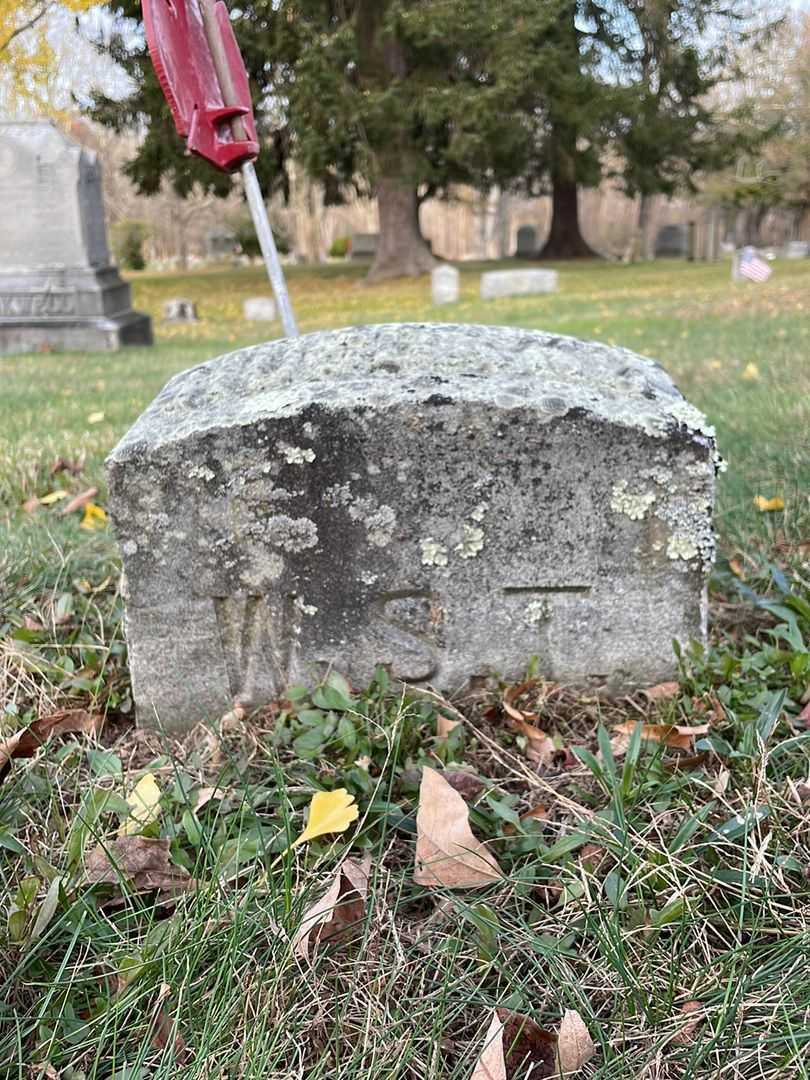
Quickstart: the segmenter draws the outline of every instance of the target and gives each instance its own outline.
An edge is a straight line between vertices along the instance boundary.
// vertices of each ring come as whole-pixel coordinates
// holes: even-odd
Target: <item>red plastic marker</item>
[[[298,330],[263,199],[253,164],[259,149],[246,70],[233,31],[224,0],[142,0],[144,23],[148,48],[162,89],[169,105],[177,131],[192,151],[227,173],[241,170],[247,199],[286,336],[298,336]]]

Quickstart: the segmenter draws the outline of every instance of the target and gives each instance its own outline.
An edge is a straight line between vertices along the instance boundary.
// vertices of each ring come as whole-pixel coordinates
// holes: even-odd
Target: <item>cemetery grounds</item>
[[[728,468],[719,481],[720,552],[713,580],[711,645],[682,651],[680,681],[614,703],[596,701],[543,681],[534,663],[519,687],[489,686],[460,701],[393,691],[382,672],[370,687],[350,687],[338,678],[290,692],[290,699],[249,718],[235,712],[181,740],[133,730],[123,637],[119,566],[104,516],[103,458],[171,374],[268,334],[241,321],[242,299],[267,291],[259,269],[135,277],[133,306],[154,316],[158,346],[103,356],[45,355],[0,358],[0,740],[10,751],[15,734],[58,713],[68,731],[10,761],[0,795],[0,1076],[140,1080],[163,1077],[470,1078],[495,1004],[519,1011],[554,1030],[566,1008],[581,1013],[597,1048],[579,1075],[603,1078],[805,1078],[810,1065],[810,264],[778,262],[771,282],[731,286],[727,264],[561,265],[559,294],[480,303],[477,265],[463,266],[461,303],[432,308],[427,280],[363,287],[357,266],[290,270],[291,294],[303,331],[363,322],[443,320],[509,323],[621,344],[662,361],[688,398],[713,420]],[[424,764],[447,768],[469,802],[471,824],[505,871],[504,880],[478,890],[417,887],[412,880],[418,774]],[[355,938],[312,947],[306,960],[290,946],[297,928],[347,852],[372,858],[368,899],[356,914]],[[111,844],[119,831],[169,839],[171,856],[163,877],[141,890],[131,883],[88,884],[84,859],[100,840]],[[356,824],[287,853],[315,790],[345,787],[361,808]],[[161,303],[174,295],[194,298],[203,317],[197,325],[160,325]],[[549,733],[557,748],[551,763],[537,767],[525,723]],[[147,810],[130,798],[137,783],[160,796]],[[681,737],[673,725],[709,727],[702,735]],[[95,737],[69,729],[95,727],[100,715],[107,721]],[[99,492],[64,514],[71,501],[94,487]]]

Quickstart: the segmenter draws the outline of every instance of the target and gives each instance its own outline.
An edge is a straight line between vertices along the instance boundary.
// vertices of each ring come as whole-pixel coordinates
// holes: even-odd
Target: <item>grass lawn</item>
[[[718,481],[721,554],[714,583],[712,645],[683,654],[680,685],[657,699],[598,702],[534,678],[509,702],[554,737],[556,754],[539,767],[494,684],[459,702],[392,691],[381,674],[369,688],[307,687],[253,718],[234,713],[180,741],[132,729],[117,556],[107,529],[82,529],[82,513],[61,514],[69,498],[94,485],[104,506],[103,457],[172,373],[268,335],[241,322],[242,299],[269,291],[259,269],[134,277],[135,305],[154,316],[158,347],[109,355],[47,354],[0,359],[0,741],[57,715],[67,730],[107,722],[98,738],[68,731],[26,756],[21,741],[0,794],[0,1077],[111,1080],[222,1077],[459,1080],[470,1077],[495,1005],[515,1010],[554,1030],[566,1009],[579,1011],[597,1047],[580,1076],[607,1079],[810,1078],[810,264],[785,261],[764,286],[731,285],[728,268],[672,262],[640,266],[564,265],[559,294],[482,303],[477,297],[479,265],[462,266],[462,302],[443,309],[431,307],[427,280],[365,287],[358,266],[289,270],[293,300],[303,332],[353,323],[452,319],[533,327],[621,344],[658,359],[715,424],[728,469]],[[481,889],[432,888],[412,882],[420,771],[425,764],[443,771],[466,795],[474,834],[488,842],[505,876]],[[303,917],[347,854],[372,857],[368,901],[353,907],[354,937],[319,944],[305,960],[293,947]],[[361,817],[347,830],[289,851],[314,792],[341,787],[356,799]],[[678,749],[638,726],[628,746],[612,729],[627,721],[710,727]],[[175,295],[197,301],[201,323],[168,327],[159,322],[162,301]],[[138,782],[161,797],[149,815],[131,794]],[[68,495],[26,512],[25,501],[63,491]],[[116,857],[94,883],[100,845]],[[783,499],[783,510],[757,510],[755,496]],[[130,860],[148,848],[157,862],[147,871]]]

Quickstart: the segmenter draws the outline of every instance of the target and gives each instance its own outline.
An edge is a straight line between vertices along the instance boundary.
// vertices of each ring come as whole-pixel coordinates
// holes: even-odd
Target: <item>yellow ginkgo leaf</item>
[[[40,504],[46,506],[51,505],[67,497],[68,493],[67,491],[59,489],[51,492],[43,496],[39,499]]]
[[[148,826],[158,819],[160,815],[160,801],[161,793],[154,776],[150,773],[146,773],[138,782],[127,799],[130,810],[130,815],[121,825],[118,831],[120,836],[140,834]]]
[[[352,796],[343,787],[329,792],[317,792],[313,797],[310,804],[308,822],[305,829],[292,845],[294,847],[324,834],[344,832],[359,817],[359,810]]]
[[[759,370],[754,363],[748,363],[742,372],[741,378],[746,381],[755,381],[759,380],[760,376]]]
[[[771,512],[784,510],[784,499],[780,496],[775,496],[769,499],[761,495],[756,495],[753,501],[756,508],[762,512]]]
[[[87,422],[90,424],[94,424],[102,422],[104,420],[105,416],[104,412],[99,411],[90,414],[87,418]]]
[[[103,508],[93,503],[88,503],[85,507],[84,514],[80,526],[82,529],[91,530],[99,529],[105,526],[107,519],[107,515]]]

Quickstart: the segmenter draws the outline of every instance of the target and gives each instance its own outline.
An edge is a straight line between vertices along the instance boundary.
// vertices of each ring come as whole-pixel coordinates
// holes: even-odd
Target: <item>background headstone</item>
[[[810,244],[806,241],[794,240],[787,243],[785,250],[785,257],[789,259],[803,259],[807,257],[810,252]]]
[[[276,309],[274,301],[271,297],[255,297],[244,300],[243,310],[244,318],[250,321],[274,321],[276,318]]]
[[[206,245],[206,250],[209,257],[213,259],[224,258],[234,255],[237,249],[237,243],[235,235],[232,231],[224,229],[215,229],[208,232],[205,239]]]
[[[185,298],[173,298],[164,302],[163,307],[163,320],[167,322],[194,322],[198,321],[198,315],[196,305],[192,300]]]
[[[660,227],[657,234],[654,249],[655,257],[687,257],[690,252],[690,229],[688,224],[671,224]]]
[[[556,291],[558,283],[558,275],[556,271],[545,269],[522,269],[520,270],[494,271],[482,273],[480,284],[480,297],[485,300],[514,296],[548,293]]]
[[[432,300],[435,305],[440,305],[457,302],[459,298],[460,286],[460,275],[458,269],[448,264],[443,264],[431,270],[431,280]]]
[[[517,229],[516,248],[516,257],[521,258],[531,258],[537,253],[537,231],[533,226],[525,225]]]
[[[130,289],[111,262],[107,244],[99,166],[95,155],[75,144],[48,122],[0,123],[0,354],[51,349],[114,350],[123,345],[148,345],[153,341],[149,317],[131,310]]]
[[[352,259],[361,259],[372,258],[376,256],[379,238],[379,235],[375,233],[356,233],[351,236],[350,255]]]
[[[652,685],[677,673],[671,640],[704,639],[707,577],[713,558],[712,510],[716,456],[712,431],[657,364],[625,350],[512,328],[441,324],[357,327],[262,344],[204,364],[173,378],[109,457],[110,505],[128,579],[127,634],[136,707],[141,722],[179,727],[223,714],[237,701],[254,706],[277,698],[289,683],[308,681],[332,664],[360,687],[381,663],[398,679],[457,691],[473,675],[521,676],[534,655],[544,676],[605,691]]]

